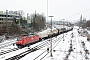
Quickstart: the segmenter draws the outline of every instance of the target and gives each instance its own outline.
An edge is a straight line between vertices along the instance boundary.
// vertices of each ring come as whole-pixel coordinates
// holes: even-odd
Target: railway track
[[[43,60],[49,53],[49,51],[48,53],[46,49],[44,52],[43,52],[33,59],[34,60]],[[54,45],[56,46],[53,46],[52,50],[55,51],[54,49],[60,42],[63,38],[64,37],[59,37],[55,40],[60,40]]]
[[[0,52],[0,56],[5,54],[15,51],[20,49],[18,48],[15,48],[5,51]]]
[[[6,60],[18,60],[30,53],[40,49],[46,46],[50,45],[50,39],[46,39],[48,40],[44,40],[44,42],[43,42],[39,45],[36,46],[32,48],[29,48],[28,50],[21,53],[12,57],[5,59]],[[53,40],[52,44],[56,43],[59,39],[55,39],[57,40]],[[45,55],[46,56],[48,53]],[[8,51],[8,53],[9,53],[9,52]]]
[[[18,48],[15,48],[5,51],[0,52],[0,56],[5,54],[15,51],[20,49]]]
[[[18,60],[23,57],[30,53],[40,49],[41,48],[45,46],[46,46],[47,42],[46,41],[42,43],[41,44],[36,46],[32,48],[28,48],[30,49],[17,55],[9,58],[5,60],[16,60],[14,59]]]
[[[45,58],[45,56],[47,56],[49,54],[49,52],[47,52],[47,50],[46,50],[32,60],[41,60]],[[55,44],[55,46],[52,48],[52,51],[58,44],[61,41],[63,37],[57,38],[57,40],[58,41],[57,44]],[[61,39],[61,40],[58,39]],[[43,57],[42,57],[43,54]],[[59,41],[58,40],[59,40]],[[56,41],[55,41],[56,42]],[[40,58],[40,59],[39,59]]]
[[[49,39],[42,41],[42,43],[32,48],[29,48],[28,50],[21,53],[12,57],[5,59],[6,60],[18,60],[30,53],[40,49],[46,46],[50,45],[50,39]],[[59,40],[57,39],[58,40],[53,40],[52,44],[53,42],[53,44]]]
[[[6,47],[7,47],[11,45],[15,44],[16,40],[14,39],[15,40],[11,40],[7,42],[5,42],[0,44],[0,49]]]

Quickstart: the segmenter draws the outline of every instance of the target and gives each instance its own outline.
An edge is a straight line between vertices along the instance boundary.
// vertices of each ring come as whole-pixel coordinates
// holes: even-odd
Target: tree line
[[[21,35],[27,33],[27,34],[33,32],[37,32],[43,30],[45,28],[46,20],[46,16],[45,18],[44,14],[35,13],[31,14],[30,14],[29,18],[30,16],[29,20],[32,22],[28,24],[30,24],[30,26],[28,26],[27,18],[25,17],[24,16],[24,11],[20,10],[21,11],[18,11],[20,15],[20,19],[18,20],[17,21],[15,16],[13,19],[13,21],[10,25],[9,23],[7,28],[6,24],[3,24],[2,27],[5,27],[0,30],[0,31],[4,29],[6,32],[6,33],[3,34],[7,35],[7,31],[5,30],[8,28],[9,35]]]
[[[31,14],[29,14],[31,15],[27,17],[31,17],[28,19],[32,22],[28,24],[30,25],[28,26],[27,18],[21,16],[23,15],[21,13],[20,17],[21,15],[20,22],[17,21],[16,20],[14,17],[14,22],[13,22],[15,27],[17,27],[19,25],[15,25],[15,24],[19,24],[20,23],[21,24],[21,28],[20,25],[19,28],[17,29],[21,31],[18,31],[19,35],[21,33],[22,34],[21,30],[22,31],[23,31],[23,33],[29,34],[27,33],[37,32],[43,30],[46,26],[45,27],[46,21],[46,16],[45,18],[44,14],[35,13]],[[22,13],[23,13],[23,12],[22,11]],[[12,30],[13,30],[13,29],[12,28]],[[15,29],[14,28],[14,30],[15,30]]]

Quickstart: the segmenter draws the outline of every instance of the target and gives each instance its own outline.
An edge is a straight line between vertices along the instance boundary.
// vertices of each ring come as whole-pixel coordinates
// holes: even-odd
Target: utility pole
[[[47,1],[47,21],[48,19],[48,0]]]
[[[68,25],[68,19],[67,21],[67,27]]]
[[[50,52],[50,56],[53,57],[52,52],[52,38],[51,36],[50,45],[51,43],[50,49],[51,47]],[[51,17],[51,34],[52,32],[52,17],[55,17],[53,16],[48,16]]]
[[[9,35],[8,24],[8,10],[6,10],[6,25],[7,37]]]
[[[20,12],[19,13],[19,26],[20,24],[21,17]]]
[[[66,19],[63,19],[63,30],[64,28],[64,20]],[[64,32],[63,34],[63,42],[64,40]]]
[[[37,19],[36,15],[37,17],[36,13],[36,9],[35,11],[35,16],[33,26],[34,24],[34,29],[36,26],[36,17]]]
[[[82,15],[81,13],[80,19],[79,28],[82,27]]]
[[[27,12],[27,19],[28,29],[29,27],[29,20],[28,16],[29,14]]]

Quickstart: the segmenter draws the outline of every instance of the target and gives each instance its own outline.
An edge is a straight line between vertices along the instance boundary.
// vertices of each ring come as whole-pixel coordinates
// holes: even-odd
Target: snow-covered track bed
[[[15,48],[11,49],[10,47],[10,50],[0,52],[0,56],[6,54],[14,51],[19,50],[19,48]]]
[[[45,49],[46,50],[33,59],[34,60],[41,60],[45,58],[50,52],[50,48],[49,50],[50,46],[49,48]],[[61,37],[61,36],[53,40],[53,42],[52,51],[54,49],[62,39],[63,37]],[[60,38],[61,40],[59,40]]]
[[[10,39],[2,43],[0,43],[0,49],[6,47],[10,46],[11,45],[15,44],[16,40],[16,38],[12,39]]]
[[[40,49],[46,46],[50,45],[50,39],[52,38],[49,39],[42,41],[43,42],[39,44],[31,48],[32,47],[28,48],[29,49],[19,54],[12,57],[5,59],[7,60],[11,60],[18,59],[16,60],[20,59],[30,53]],[[53,44],[57,42],[59,40],[57,39],[58,40],[53,40],[52,43]],[[51,39],[55,38],[57,37],[54,37]]]

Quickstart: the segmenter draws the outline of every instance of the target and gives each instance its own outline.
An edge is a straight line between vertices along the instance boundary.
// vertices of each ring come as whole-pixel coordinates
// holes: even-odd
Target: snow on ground
[[[1,44],[8,43],[9,42],[16,41],[16,38],[14,38],[12,39],[4,40],[4,42],[0,43]]]
[[[87,41],[87,37],[83,37],[79,34],[78,33],[78,27],[74,27],[73,31],[67,32],[69,33],[64,33],[64,40],[63,38],[59,38],[63,36],[63,34],[60,35],[52,39],[57,39],[57,37],[60,42],[59,43],[57,42],[53,44],[52,48],[54,48],[52,51],[52,53],[53,57],[50,56],[50,52],[49,50],[49,54],[45,56],[42,60],[90,60],[90,41]],[[20,59],[21,60],[33,60],[43,52],[46,51],[43,55],[42,57],[41,55],[41,57],[36,59],[36,60],[40,60],[46,53],[48,53],[47,48],[48,47],[50,46],[47,46],[41,49],[31,53]],[[3,60],[11,56],[15,55],[19,53],[27,50],[28,49],[25,48],[21,49],[21,50],[9,53],[2,56],[0,56],[0,60]],[[38,43],[31,46],[32,47],[36,45],[40,43]],[[12,47],[14,46],[9,46]],[[53,47],[56,46],[55,48]]]
[[[16,38],[11,38],[13,39],[4,40],[4,42],[0,43],[0,48],[4,48],[13,44],[16,42]]]
[[[83,37],[78,34],[77,29],[76,27],[75,29],[72,29],[74,30],[67,33],[64,33],[64,40],[65,38],[64,42],[63,39],[59,39],[61,40],[59,44],[54,48],[52,52],[53,56],[54,57],[50,57],[50,53],[43,59],[41,60],[65,60],[65,59],[66,58],[67,58],[68,55],[68,59],[66,59],[67,60],[89,60],[90,58],[90,52],[89,50],[89,54],[85,54],[87,53],[83,50],[85,49],[90,50],[90,42],[88,42],[86,37]],[[29,54],[21,59],[19,60],[32,60],[36,57],[41,53],[47,49],[47,47],[45,47],[35,52]],[[73,50],[69,55],[69,52],[68,52],[70,48],[70,45],[72,39],[72,48]],[[85,47],[83,47],[82,42],[86,43],[85,44]],[[73,32],[74,37],[72,38],[71,37],[71,36]],[[36,59],[36,60],[40,60],[38,59],[40,58]],[[88,58],[86,58],[87,55]]]
[[[66,60],[64,59],[69,60],[89,60],[90,58],[90,52],[89,50],[89,54],[88,54],[84,51],[85,49],[90,50],[90,46],[90,42],[88,42],[86,37],[83,37],[78,34],[77,29],[78,31],[77,27],[74,29],[72,29],[74,30],[67,33],[64,33],[64,40],[62,39],[58,39],[61,40],[59,44],[52,50],[53,57],[50,57],[50,52],[47,56],[46,55],[44,59],[41,60]],[[47,49],[47,47],[45,47],[37,51],[31,53],[19,60],[34,60],[35,56],[36,57],[41,53]],[[70,48],[70,44],[72,43],[72,47],[73,51],[71,51],[71,53],[68,52]],[[73,32],[74,37],[72,39],[71,36]],[[86,43],[85,44],[85,46],[83,46],[82,42]],[[35,60],[40,60],[40,58],[39,58]],[[45,54],[47,53],[46,51]],[[53,46],[54,48],[54,45]]]

